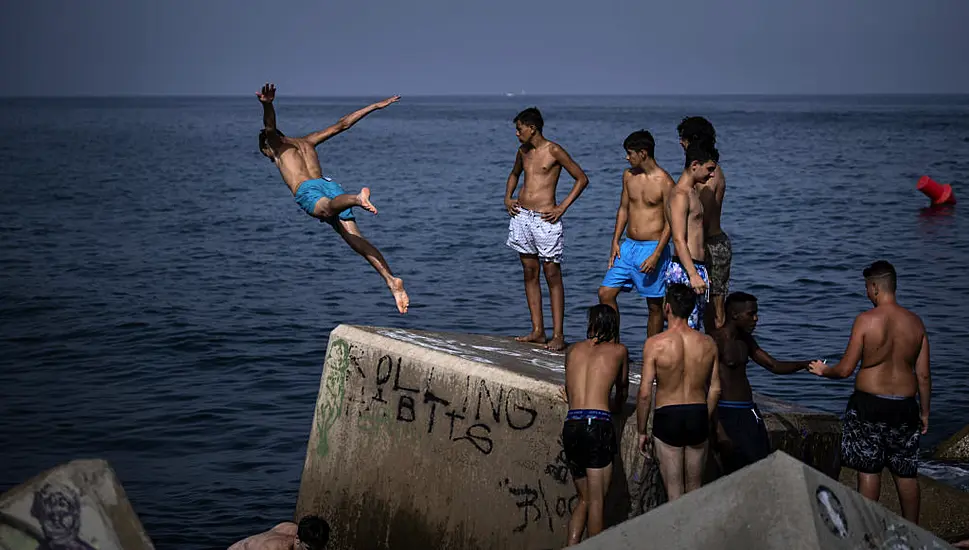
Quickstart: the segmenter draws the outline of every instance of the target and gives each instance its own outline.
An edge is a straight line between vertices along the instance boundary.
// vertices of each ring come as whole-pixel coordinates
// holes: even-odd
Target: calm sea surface
[[[530,328],[517,255],[505,247],[508,219],[501,200],[517,144],[511,120],[519,109],[536,104],[546,116],[546,136],[562,144],[584,168],[592,183],[565,217],[566,334],[571,341],[583,337],[586,313],[606,268],[624,161],[623,138],[642,127],[655,133],[659,163],[676,177],[683,163],[674,128],[683,115],[704,114],[715,124],[728,187],[722,220],[735,249],[731,289],[752,292],[761,302],[760,344],[779,358],[840,357],[854,316],[868,307],[860,271],[874,259],[887,258],[899,269],[899,300],[923,316],[931,339],[933,382],[931,430],[922,443],[926,451],[969,421],[965,349],[969,341],[969,212],[930,213],[915,184],[923,173],[949,183],[969,202],[969,97],[816,98],[637,98],[501,97],[493,98],[406,98],[319,148],[325,173],[352,191],[370,185],[379,216],[357,212],[358,222],[406,283],[413,302],[407,316],[399,316],[381,279],[329,229],[301,213],[274,168],[256,149],[262,110],[255,99],[5,100],[0,112],[0,491],[45,469],[81,456],[109,459],[158,548],[218,548],[292,516],[328,334],[339,322],[515,336]],[[751,382],[764,393],[840,414],[851,390],[851,381],[822,381],[805,373],[777,378],[753,365]],[[377,98],[306,99],[281,95],[277,100],[279,127],[290,136],[316,130]],[[645,331],[645,303],[623,294],[623,338],[638,356]],[[559,197],[565,197],[572,181],[564,175]]]

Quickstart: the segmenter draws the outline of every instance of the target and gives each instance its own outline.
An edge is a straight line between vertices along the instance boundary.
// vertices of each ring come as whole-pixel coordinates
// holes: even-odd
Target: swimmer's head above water
[[[294,545],[294,549],[305,550],[323,550],[328,542],[330,528],[327,522],[322,518],[318,516],[306,516],[301,519],[298,525],[297,535]]]

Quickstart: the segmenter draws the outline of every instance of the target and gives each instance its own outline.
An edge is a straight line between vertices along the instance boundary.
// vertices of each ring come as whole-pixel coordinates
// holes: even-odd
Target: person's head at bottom
[[[685,321],[689,318],[695,306],[696,300],[695,293],[691,287],[685,284],[677,283],[667,285],[665,301],[665,312],[668,320],[672,317]]]
[[[298,524],[297,536],[294,545],[294,550],[323,550],[328,542],[330,528],[327,522],[322,518],[318,516],[306,516],[301,519]]]

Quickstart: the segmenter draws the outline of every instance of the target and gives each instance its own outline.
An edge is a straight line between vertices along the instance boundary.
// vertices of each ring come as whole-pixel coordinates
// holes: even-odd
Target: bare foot
[[[566,348],[565,344],[564,337],[565,336],[557,335],[552,337],[554,338],[545,346],[547,350],[556,351],[560,351]]]
[[[526,343],[530,343],[545,344],[547,340],[545,336],[544,331],[535,331],[527,335],[516,337],[515,340],[519,342]]]
[[[370,189],[366,187],[363,187],[357,197],[360,202],[360,207],[374,214],[377,214],[377,210],[374,206],[369,200],[370,194]]]
[[[406,313],[409,305],[409,298],[404,288],[402,279],[398,278],[394,278],[388,286],[392,292],[398,309],[401,314]]]

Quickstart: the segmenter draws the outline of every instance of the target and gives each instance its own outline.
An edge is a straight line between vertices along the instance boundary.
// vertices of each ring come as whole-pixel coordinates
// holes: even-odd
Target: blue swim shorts
[[[688,320],[689,326],[695,330],[703,331],[704,314],[708,299],[709,289],[709,278],[706,266],[704,262],[693,259],[694,266],[701,278],[707,285],[707,292],[701,295],[696,295],[696,299],[694,308]],[[666,284],[681,284],[690,285],[689,275],[683,265],[674,257],[670,262],[666,274]]]
[[[346,192],[341,185],[326,177],[304,181],[299,185],[294,196],[295,200],[302,210],[312,216],[317,202],[324,197],[331,199]],[[348,208],[340,213],[338,217],[342,220],[351,221],[355,220],[352,209]]]
[[[663,252],[655,269],[650,273],[645,273],[640,270],[640,266],[656,249],[659,241],[639,241],[627,238],[620,246],[620,254],[606,274],[602,282],[601,286],[612,288],[620,288],[623,292],[630,291],[635,287],[639,295],[646,298],[661,298],[665,296],[666,285],[665,278],[668,267],[671,260],[671,247],[669,243]]]

